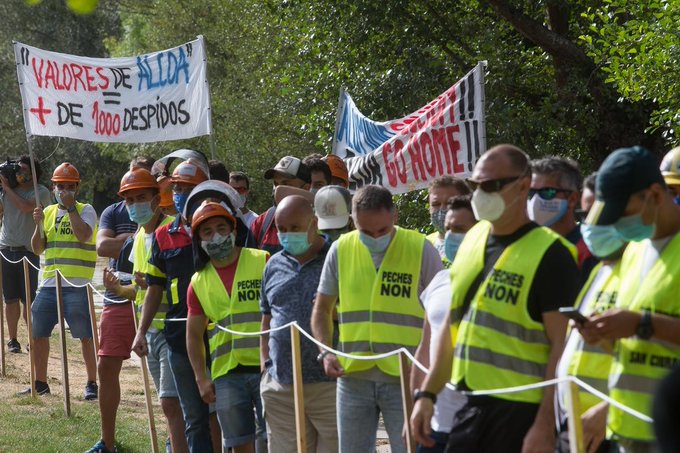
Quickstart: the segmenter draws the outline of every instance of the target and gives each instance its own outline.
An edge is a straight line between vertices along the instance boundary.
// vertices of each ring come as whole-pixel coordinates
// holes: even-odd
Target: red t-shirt
[[[234,261],[234,262],[227,266],[222,268],[215,268],[228,294],[230,295],[238,263],[238,259]],[[191,283],[188,288],[187,295],[188,316],[197,315],[204,315],[204,311],[201,306],[198,298],[192,287]]]

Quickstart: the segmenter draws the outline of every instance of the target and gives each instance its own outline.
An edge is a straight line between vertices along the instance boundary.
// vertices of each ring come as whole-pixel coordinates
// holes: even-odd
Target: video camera
[[[16,188],[18,185],[17,176],[16,178],[17,172],[21,171],[21,167],[18,162],[19,161],[14,161],[7,158],[7,161],[1,164],[0,165],[0,174],[6,178],[9,182],[10,188]]]

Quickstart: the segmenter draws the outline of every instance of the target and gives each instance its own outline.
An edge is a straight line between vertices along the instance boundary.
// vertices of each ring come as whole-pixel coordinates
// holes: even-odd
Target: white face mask
[[[473,212],[475,216],[478,220],[486,220],[492,223],[502,216],[506,208],[505,201],[499,192],[488,193],[478,188],[474,192],[471,201]]]
[[[527,201],[527,205],[528,215],[531,220],[542,226],[549,227],[561,219],[568,209],[568,203],[566,199],[553,198],[552,200],[546,200],[541,198],[539,194],[535,194],[532,198]]]

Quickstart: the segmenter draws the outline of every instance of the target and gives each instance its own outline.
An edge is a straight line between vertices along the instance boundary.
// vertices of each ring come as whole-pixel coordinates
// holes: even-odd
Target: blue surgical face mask
[[[441,209],[432,213],[431,214],[431,223],[439,234],[444,234],[446,230],[445,227],[445,219],[447,211],[446,209]]]
[[[302,232],[284,232],[286,233],[279,232],[277,233],[279,241],[285,251],[291,255],[296,256],[302,255],[308,251],[311,245],[308,239],[308,231]]]
[[[139,225],[144,225],[148,223],[153,217],[154,211],[151,206],[151,201],[141,202],[135,203],[131,205],[125,205],[131,220]]]
[[[54,193],[53,191],[56,200],[59,205],[63,206],[63,204],[61,198],[61,191],[57,190],[59,189],[54,189]],[[69,193],[73,196],[75,197],[75,191],[62,191],[65,193]]]
[[[183,213],[184,207],[188,199],[189,195],[189,193],[173,193],[173,202],[177,211],[177,212],[180,216]]]
[[[653,223],[648,225],[643,223],[642,216],[649,199],[649,192],[645,198],[645,199],[642,209],[639,213],[623,217],[622,217],[613,225],[621,237],[628,242],[639,242],[643,240],[648,239],[654,236],[656,225]]]
[[[359,236],[360,240],[368,249],[372,254],[380,254],[385,252],[389,246],[391,239],[391,232],[379,237],[374,238],[362,232],[359,232]]]
[[[626,245],[626,241],[621,237],[616,228],[612,225],[593,225],[583,223],[580,227],[581,234],[586,245],[593,255],[599,258],[605,258],[610,256],[615,252],[619,250]]]
[[[445,255],[447,259],[451,262],[453,262],[460,245],[465,237],[465,233],[454,233],[448,230],[445,235],[444,246]]]
[[[638,242],[653,237],[655,231],[655,227],[654,223],[647,225],[643,223],[641,213],[640,213],[620,218],[614,225],[614,226],[618,233],[624,240]]]

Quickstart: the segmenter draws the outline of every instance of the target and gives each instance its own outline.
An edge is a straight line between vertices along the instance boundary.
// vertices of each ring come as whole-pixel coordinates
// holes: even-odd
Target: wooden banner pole
[[[37,395],[35,385],[35,368],[34,345],[33,339],[32,316],[31,308],[32,302],[30,282],[30,269],[28,260],[25,256],[23,259],[23,264],[24,282],[26,298],[26,316],[28,336],[29,358],[31,390],[31,396],[36,397]]]
[[[304,408],[304,394],[302,377],[301,354],[299,332],[294,324],[290,327],[292,354],[293,376],[294,397],[296,426],[297,432],[297,449],[298,453],[307,453],[306,438],[305,413]]]
[[[150,382],[147,363],[146,356],[141,356],[140,359],[144,388],[144,392],[147,412],[149,429],[151,444],[153,453],[158,453],[159,449],[152,402],[151,397]],[[138,328],[138,323],[136,309],[134,302],[131,303],[133,317],[135,326],[135,332]]]
[[[60,338],[62,365],[62,377],[64,393],[64,409],[66,417],[70,417],[71,413],[70,402],[70,392],[67,357],[66,338],[64,319],[64,309],[62,293],[62,277],[61,273],[58,269],[56,272],[56,283],[58,318]]]
[[[399,353],[400,374],[400,378],[402,398],[402,402],[406,431],[405,429],[407,453],[416,453],[416,446],[411,427],[410,422],[411,415],[413,408],[412,394],[410,388],[410,370],[409,361],[406,355],[402,352]]]

